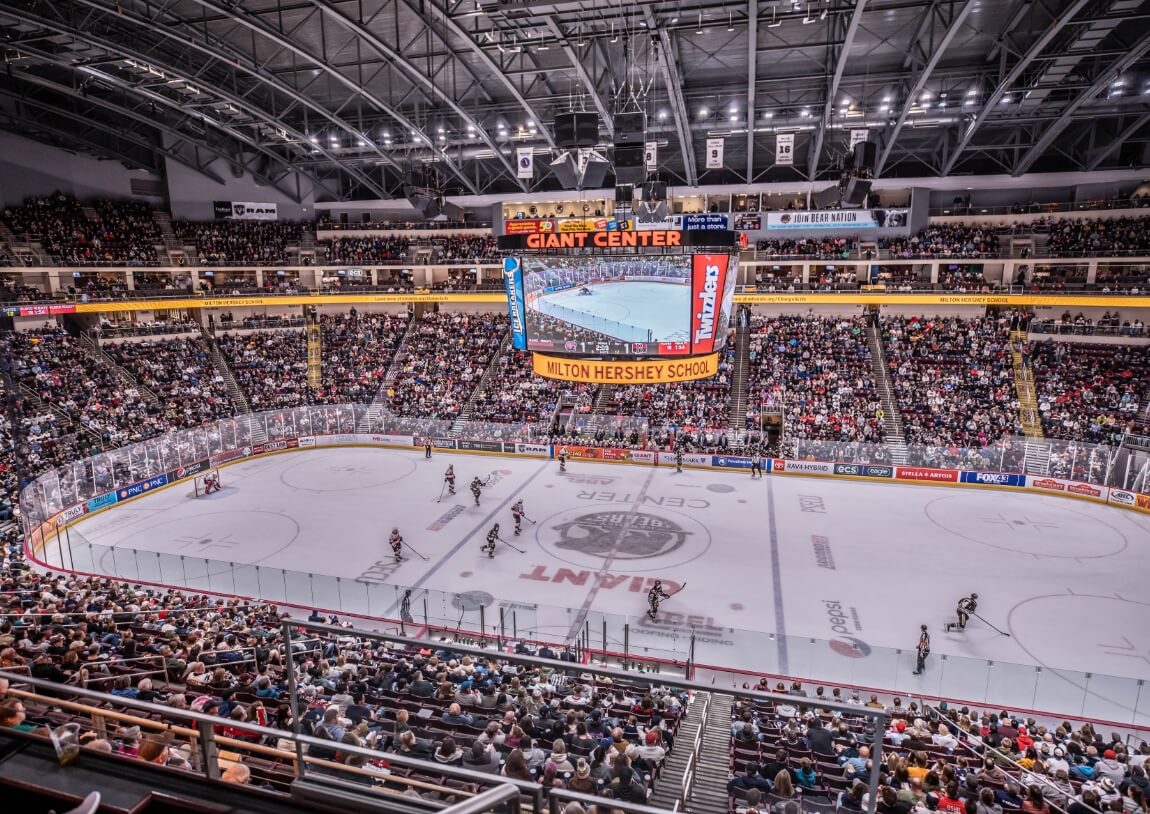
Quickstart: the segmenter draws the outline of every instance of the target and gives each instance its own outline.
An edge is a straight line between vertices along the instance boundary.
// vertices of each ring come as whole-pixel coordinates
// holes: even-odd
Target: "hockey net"
[[[194,478],[195,492],[195,497],[201,497],[207,494],[206,489],[206,481],[209,477],[215,479],[222,488],[222,480],[218,469],[212,469],[204,472]]]

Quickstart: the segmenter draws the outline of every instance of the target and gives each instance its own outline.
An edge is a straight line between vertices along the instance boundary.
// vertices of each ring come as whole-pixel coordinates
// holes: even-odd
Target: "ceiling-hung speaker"
[[[840,189],[836,186],[832,186],[819,191],[814,192],[812,196],[813,202],[816,209],[825,209],[839,205],[840,200]]]
[[[464,220],[464,209],[457,205],[445,202],[442,207],[442,215],[449,220],[456,221],[460,221]]]
[[[580,188],[585,189],[595,189],[603,186],[610,164],[604,156],[594,152],[586,154],[586,161],[582,176]]]
[[[614,169],[617,184],[637,184],[646,177],[644,145],[641,141],[627,144],[616,143],[614,147]]]
[[[571,149],[597,146],[599,142],[599,118],[596,113],[578,112],[556,114],[553,124],[553,133],[558,149]]]
[[[643,142],[646,138],[645,115],[642,111],[616,114],[613,120],[615,144],[635,142]]]
[[[573,152],[565,152],[550,164],[551,171],[564,189],[579,189],[580,176],[577,158]]]
[[[654,181],[643,184],[641,193],[643,201],[651,203],[665,202],[668,200],[667,189],[667,184],[664,182]]]
[[[864,205],[872,184],[871,180],[864,180],[852,177],[849,181],[843,196],[842,205],[854,207],[859,207]]]
[[[618,184],[615,190],[615,205],[617,209],[631,209],[634,203],[635,195],[635,188],[633,184]]]
[[[860,170],[865,169],[869,169],[873,171],[877,161],[877,143],[870,141],[863,141],[855,144],[853,154],[855,168]]]

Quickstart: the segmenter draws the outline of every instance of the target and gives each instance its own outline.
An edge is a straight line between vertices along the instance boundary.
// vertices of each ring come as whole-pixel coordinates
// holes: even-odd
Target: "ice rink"
[[[591,287],[592,295],[580,295],[578,287],[549,294],[532,302],[527,315],[530,334],[530,311],[534,310],[592,330],[607,334],[627,342],[668,341],[688,341],[690,320],[690,285],[634,281],[598,284]]]
[[[1088,713],[1104,719],[1150,721],[1150,696],[1131,679],[1150,679],[1150,517],[1089,502],[1011,492],[780,476],[752,480],[745,473],[573,462],[564,476],[552,460],[438,453],[427,462],[420,451],[367,448],[322,448],[252,459],[222,469],[223,492],[195,499],[191,482],[181,483],[79,522],[68,533],[74,568],[245,594],[395,619],[399,586],[415,588],[414,614],[465,627],[477,625],[480,605],[488,628],[496,627],[502,609],[510,632],[563,642],[585,630],[597,648],[606,629],[608,647],[656,656],[684,658],[695,632],[694,663],[724,666],[1066,713]],[[978,618],[962,633],[943,632],[958,597],[973,590],[981,595]],[[644,618],[646,592],[655,578],[681,593],[666,601],[656,623]],[[913,676],[913,649],[921,622],[930,625],[934,648],[924,676]],[[385,541],[393,525],[421,555],[395,565]],[[502,544],[491,561],[479,549],[494,522],[522,554]],[[534,523],[514,537],[510,505],[521,497]],[[447,464],[456,466],[459,494],[436,503]],[[466,488],[473,475],[492,479],[477,508]]]

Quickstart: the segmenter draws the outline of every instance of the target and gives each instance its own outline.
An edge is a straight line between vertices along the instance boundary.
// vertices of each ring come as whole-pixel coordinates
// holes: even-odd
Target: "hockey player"
[[[470,489],[475,501],[476,506],[480,506],[480,497],[482,492],[483,482],[476,475],[470,485]]]
[[[958,618],[957,622],[950,622],[946,624],[946,631],[949,632],[955,629],[959,630],[963,630],[970,616],[976,612],[978,595],[973,593],[968,597],[964,597],[959,600],[957,605],[956,612]]]
[[[582,286],[579,291],[579,295],[589,295],[593,292],[586,286]]]
[[[753,450],[751,457],[751,474],[752,478],[756,477],[762,477],[763,473],[763,467],[762,456],[757,448]]]
[[[524,514],[523,502],[520,498],[511,508],[515,524],[514,535],[519,536],[521,532],[521,524]]]
[[[432,442],[430,437],[426,437],[424,446],[425,452],[425,459],[430,459],[432,456]]]
[[[218,473],[212,471],[204,475],[204,494],[208,495],[221,490]]]
[[[395,558],[395,562],[401,562],[403,559],[402,553],[403,539],[397,527],[392,529],[391,535],[389,541],[391,547]]]
[[[920,638],[916,648],[916,669],[913,674],[918,675],[922,674],[925,668],[925,662],[930,652],[930,634],[929,636],[927,625],[924,624],[920,626]]]
[[[489,558],[493,558],[496,544],[499,539],[499,524],[496,522],[488,533],[485,544],[481,547],[481,551],[486,552]]]
[[[683,457],[682,446],[677,446],[675,452],[676,473],[682,473]]]
[[[657,616],[659,605],[662,599],[669,598],[671,595],[663,591],[661,581],[657,579],[648,594],[649,608],[647,614],[653,621]]]
[[[455,479],[456,477],[454,472],[453,465],[449,465],[444,476],[444,482],[446,485],[450,495],[456,495],[455,484]]]
[[[566,463],[568,455],[568,451],[566,446],[561,446],[557,456],[559,461],[561,474],[566,472]]]

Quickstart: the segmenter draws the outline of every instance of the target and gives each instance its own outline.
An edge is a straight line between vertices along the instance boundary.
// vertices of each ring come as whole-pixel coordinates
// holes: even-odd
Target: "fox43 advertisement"
[[[691,354],[710,353],[722,348],[726,335],[726,328],[732,315],[734,290],[737,277],[737,256],[726,254],[695,254],[693,258],[691,295]]]

